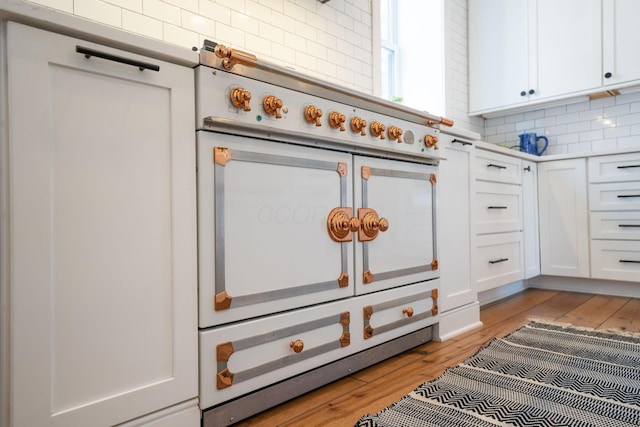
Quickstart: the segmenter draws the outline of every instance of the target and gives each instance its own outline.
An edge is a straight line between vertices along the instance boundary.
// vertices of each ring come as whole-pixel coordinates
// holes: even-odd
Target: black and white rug
[[[434,426],[444,427],[487,426],[595,426],[599,427],[640,426],[640,338],[631,336],[534,322],[501,339],[495,339],[475,355],[459,365],[446,371],[437,379],[423,384],[397,402],[374,415],[363,416],[355,426],[403,427]]]

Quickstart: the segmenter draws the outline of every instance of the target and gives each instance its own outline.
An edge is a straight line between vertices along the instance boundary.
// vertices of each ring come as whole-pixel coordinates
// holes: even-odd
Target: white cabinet
[[[541,274],[576,277],[589,277],[589,252],[586,161],[584,158],[543,162],[538,165],[540,245],[541,263]]]
[[[476,242],[476,273],[477,291],[483,291],[524,279],[524,253],[523,240],[522,161],[518,158],[490,151],[477,150],[474,163],[476,181],[475,203],[472,211],[477,235]]]
[[[8,75],[8,181],[10,230],[9,248],[10,340],[9,357],[12,426],[112,426],[197,397],[197,315],[195,165],[193,73],[190,69],[9,22],[7,31]],[[105,54],[141,62],[135,66],[97,56]],[[196,419],[191,408],[187,417],[177,416],[173,419]],[[158,71],[143,68],[147,64],[160,67]],[[82,49],[97,51],[86,57]]]
[[[515,107],[529,103],[602,86],[601,69],[602,65],[601,0],[566,0],[559,2],[552,0],[528,0],[515,2],[508,0],[469,0],[469,56],[470,78],[469,110],[473,115]]]
[[[588,159],[589,173],[589,200],[591,235],[591,274],[593,278],[633,281],[637,283],[640,273],[640,152],[617,155],[592,157]]]
[[[525,279],[527,279],[540,275],[539,225],[538,205],[538,174],[537,163],[525,160],[522,161],[523,179],[522,184],[523,194],[523,226]]]
[[[603,77],[604,85],[617,85],[640,79],[640,57],[637,53],[637,47],[640,43],[640,28],[637,23],[640,15],[640,3],[636,0],[603,0]]]
[[[474,234],[471,221],[472,197],[475,183],[471,175],[473,164],[473,144],[468,141],[442,134],[440,144],[447,160],[442,162],[440,168],[439,208],[440,212],[439,230],[440,274],[442,286],[441,293],[441,308],[443,312],[477,301],[477,294],[472,273],[472,239]]]

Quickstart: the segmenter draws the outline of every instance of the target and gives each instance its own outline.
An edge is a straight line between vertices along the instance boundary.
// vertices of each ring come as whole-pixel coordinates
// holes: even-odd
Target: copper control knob
[[[321,109],[311,105],[306,107],[305,112],[305,116],[306,120],[310,123],[314,123],[317,127],[321,126],[321,124],[320,119],[323,113]]]
[[[345,115],[335,111],[334,111],[330,113],[329,118],[329,123],[331,127],[338,129],[341,131],[345,131],[345,129],[344,124],[346,120],[346,116]]]
[[[427,148],[431,148],[438,149],[437,145],[438,139],[438,137],[433,135],[426,135],[424,138],[424,143]]]
[[[367,122],[363,119],[358,117],[353,117],[351,120],[351,128],[353,132],[357,133],[359,132],[361,136],[365,136],[366,134],[366,126]]]
[[[388,135],[391,140],[397,140],[398,143],[402,143],[402,138],[403,130],[395,126],[390,126],[388,130]]]
[[[384,125],[376,121],[373,121],[370,126],[370,130],[371,134],[375,137],[380,137],[380,139],[385,139],[384,133],[385,129],[386,129]]]
[[[282,117],[281,113],[281,109],[283,105],[283,101],[275,96],[270,95],[264,98],[263,105],[264,109],[267,114],[275,116],[276,119],[280,119]]]
[[[402,310],[403,314],[406,314],[409,318],[413,316],[414,312],[413,308],[412,307],[408,307],[408,308]]]
[[[290,346],[293,350],[295,353],[299,353],[303,350],[304,344],[302,340],[298,340],[290,342]]]
[[[240,87],[237,87],[231,90],[230,97],[231,101],[235,108],[243,109],[245,112],[252,111],[249,104],[251,97],[251,93],[247,90]]]

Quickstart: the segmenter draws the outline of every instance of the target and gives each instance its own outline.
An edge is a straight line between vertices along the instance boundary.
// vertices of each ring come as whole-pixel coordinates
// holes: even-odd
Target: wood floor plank
[[[556,320],[560,322],[582,327],[597,328],[611,317],[630,300],[630,298],[604,295],[594,295],[578,307]]]
[[[629,300],[626,304],[604,323],[600,327],[600,329],[614,329],[631,332],[640,332],[640,299],[634,298]]]
[[[534,318],[547,319],[556,320],[578,307],[592,297],[592,295],[583,293],[571,292],[562,292],[547,300],[542,304],[537,305],[526,310],[522,313]]]

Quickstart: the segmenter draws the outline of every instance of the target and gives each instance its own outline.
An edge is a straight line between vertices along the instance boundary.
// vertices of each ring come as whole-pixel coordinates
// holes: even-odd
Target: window
[[[379,72],[374,74],[374,93],[386,99],[402,103],[410,107],[438,115],[445,115],[444,94],[444,73],[443,0],[373,0],[374,40],[379,39],[379,49],[374,42],[374,66]]]

